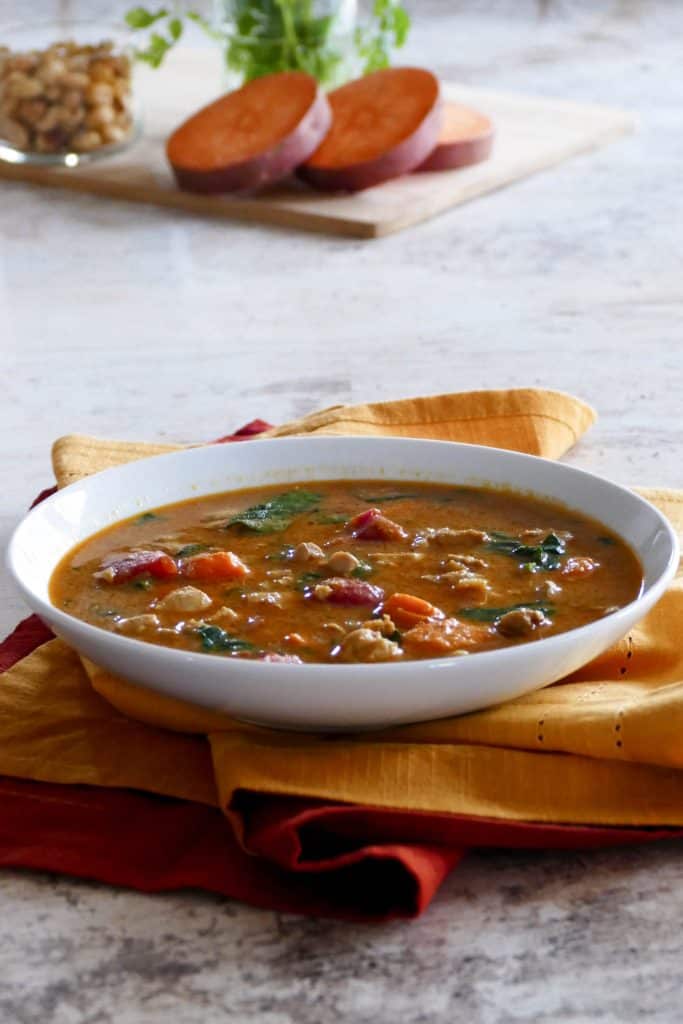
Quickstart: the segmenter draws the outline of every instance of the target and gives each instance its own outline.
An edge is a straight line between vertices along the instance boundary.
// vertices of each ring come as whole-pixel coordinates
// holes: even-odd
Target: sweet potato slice
[[[299,176],[317,189],[336,191],[359,191],[412,171],[426,159],[437,143],[441,124],[442,108],[438,81],[432,73],[423,69],[407,67],[381,70],[349,83],[330,93],[329,100],[333,116],[332,127],[316,151],[298,170]]]
[[[181,189],[200,193],[251,192],[285,177],[314,152],[329,129],[332,117],[329,103],[313,77],[301,71],[285,71],[261,77],[209,104],[178,127],[167,141],[167,156]]]
[[[444,106],[443,122],[437,145],[429,156],[416,170],[421,171],[437,171],[461,168],[484,161],[491,155],[494,138],[494,129],[491,120],[481,113],[455,103],[446,102]]]

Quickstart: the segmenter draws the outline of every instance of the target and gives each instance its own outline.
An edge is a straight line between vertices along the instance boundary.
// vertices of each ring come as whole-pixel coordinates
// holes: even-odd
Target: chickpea
[[[88,103],[94,106],[110,105],[114,98],[114,91],[111,85],[103,82],[91,82],[85,93],[85,97]]]
[[[91,65],[90,72],[90,76],[93,83],[104,83],[110,85],[116,84],[116,75],[110,63],[104,60],[98,60]]]
[[[64,92],[61,97],[62,103],[67,109],[75,111],[82,108],[83,104],[83,95],[79,90],[71,89]]]
[[[19,71],[12,71],[7,77],[5,85],[7,95],[20,99],[30,99],[35,98],[41,95],[43,90],[42,84],[37,79],[29,77],[25,72]]]
[[[0,138],[19,149],[44,153],[64,152],[73,149],[86,153],[105,145],[123,142],[131,134],[132,118],[129,110],[131,63],[127,56],[116,54],[111,39],[94,44],[81,45],[72,40],[61,40],[42,51],[15,53],[5,46],[0,46]]]
[[[63,148],[64,142],[64,135],[57,129],[49,132],[39,133],[35,136],[34,147],[38,152],[48,154],[58,152]]]
[[[47,110],[47,105],[45,101],[41,99],[35,99],[33,100],[23,100],[19,102],[16,108],[16,114],[18,118],[28,126],[36,125],[45,115]]]
[[[87,89],[90,83],[88,75],[83,72],[75,71],[67,71],[61,76],[59,84],[63,87],[70,89],[77,89],[83,91]]]
[[[99,132],[92,130],[80,131],[72,137],[71,144],[74,150],[78,152],[89,152],[96,149],[103,144],[103,139]]]
[[[49,106],[46,113],[38,122],[36,126],[37,130],[42,133],[50,132],[61,125],[64,113],[68,116],[68,111],[63,107],[59,105]]]
[[[117,144],[124,141],[129,136],[129,127],[123,127],[117,124],[102,125],[101,132],[105,143],[110,144]]]
[[[113,107],[104,105],[95,107],[89,111],[85,118],[85,122],[88,127],[92,127],[98,129],[106,125],[113,124],[116,117]]]
[[[19,54],[9,57],[8,64],[11,70],[15,70],[21,72],[32,72],[38,63],[38,56],[34,53],[27,53],[25,54]]]
[[[49,57],[39,66],[37,76],[45,85],[59,84],[63,75],[66,73],[66,65],[64,61],[57,57]]]
[[[18,122],[6,116],[0,117],[0,137],[18,149],[24,149],[28,146],[29,140],[29,135],[25,127]]]

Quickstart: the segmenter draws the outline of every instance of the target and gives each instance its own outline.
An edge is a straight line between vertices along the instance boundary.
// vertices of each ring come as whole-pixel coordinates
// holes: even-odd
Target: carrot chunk
[[[230,551],[219,551],[199,554],[182,560],[180,570],[182,576],[189,579],[209,581],[224,581],[244,579],[250,571],[237,555]]]
[[[406,67],[385,69],[374,72],[334,90],[328,97],[332,112],[332,127],[316,151],[299,169],[298,174],[317,189],[355,191],[364,189],[409,172],[419,166],[429,155],[437,144],[442,114],[438,81],[432,73],[423,69]]]
[[[431,603],[414,595],[402,593],[394,593],[384,603],[383,612],[389,615],[395,624],[401,628],[409,628],[423,621],[434,619],[444,619],[444,613]]]

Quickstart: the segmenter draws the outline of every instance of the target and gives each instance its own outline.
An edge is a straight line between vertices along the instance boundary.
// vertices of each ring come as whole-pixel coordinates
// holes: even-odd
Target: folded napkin
[[[280,909],[368,917],[419,913],[467,845],[589,846],[670,836],[683,824],[683,650],[678,646],[676,625],[683,608],[680,576],[656,608],[625,640],[566,681],[488,711],[356,737],[325,737],[269,731],[142,690],[94,667],[30,619],[6,644],[0,699],[0,787],[5,814],[0,830],[0,863],[50,868],[149,889],[195,885]],[[327,410],[277,429],[255,422],[239,435],[281,436],[294,433],[402,435],[467,441],[559,457],[593,422],[593,411],[569,395],[529,389],[442,396]],[[70,436],[55,443],[53,462],[60,487],[95,471],[170,448]],[[646,493],[680,529],[683,525],[683,495],[664,491]]]

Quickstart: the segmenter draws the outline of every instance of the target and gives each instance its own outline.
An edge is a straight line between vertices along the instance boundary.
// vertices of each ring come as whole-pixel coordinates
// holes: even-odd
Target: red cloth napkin
[[[516,848],[587,849],[680,836],[681,830],[572,827],[382,809],[250,794],[241,809],[245,823],[244,848],[236,841],[229,823],[217,808],[130,790],[54,784],[0,777],[0,866],[47,870],[151,892],[193,887],[210,891],[266,908],[358,920],[376,920],[420,915],[468,847],[489,846]],[[49,629],[31,615],[0,646],[0,674],[53,636]],[[220,441],[243,440],[269,427],[259,419]]]

